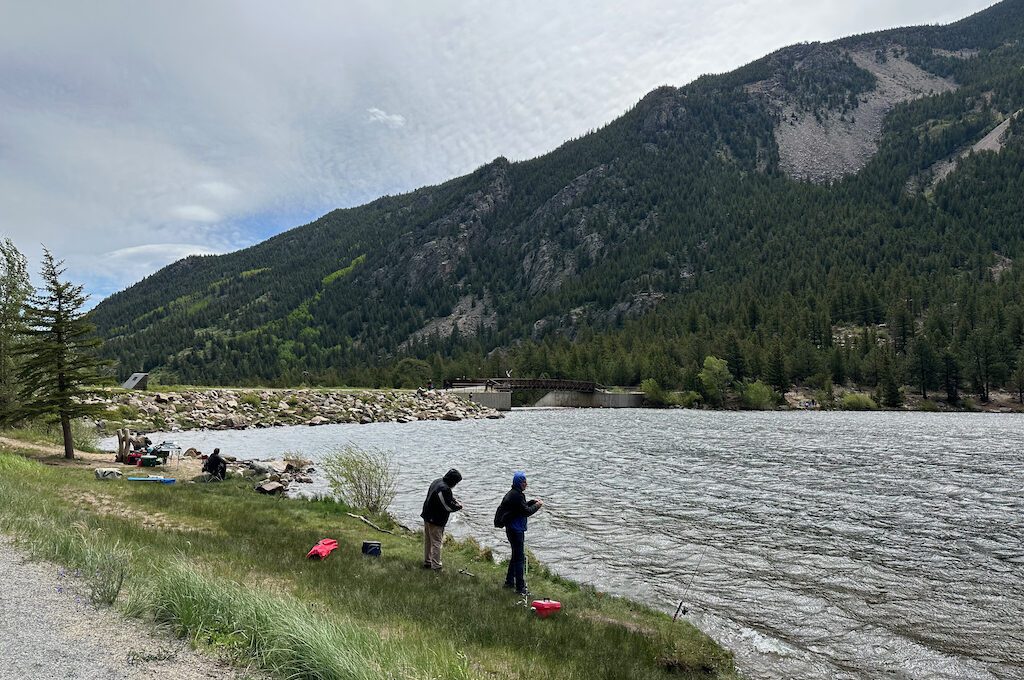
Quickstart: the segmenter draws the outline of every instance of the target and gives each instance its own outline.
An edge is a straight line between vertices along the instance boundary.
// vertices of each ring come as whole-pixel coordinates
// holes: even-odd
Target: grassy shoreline
[[[13,535],[34,554],[85,571],[100,599],[113,600],[126,614],[172,627],[180,636],[281,677],[332,678],[665,678],[735,678],[731,655],[686,622],[673,623],[667,615],[556,577],[537,564],[530,569],[534,593],[563,601],[565,613],[550,620],[539,620],[500,587],[504,570],[471,540],[446,546],[444,574],[421,571],[422,547],[419,536],[399,530],[393,535],[380,534],[346,515],[346,507],[332,502],[279,499],[254,495],[246,485],[153,485],[95,481],[89,470],[45,467],[14,447],[0,448],[0,530]],[[343,546],[323,563],[305,561],[304,554],[322,536],[336,538]],[[383,559],[363,558],[358,548],[365,539],[382,541]],[[115,585],[122,576],[125,582],[118,595]]]

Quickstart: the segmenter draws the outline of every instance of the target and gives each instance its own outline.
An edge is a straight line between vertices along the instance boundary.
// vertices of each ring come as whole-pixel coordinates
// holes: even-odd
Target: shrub
[[[773,408],[777,401],[774,391],[766,384],[759,380],[754,382],[745,384],[742,389],[742,401],[747,408],[757,410],[768,410]]]
[[[849,392],[843,395],[841,402],[841,408],[844,410],[853,410],[857,411],[870,410],[876,410],[878,407],[877,403],[868,395],[859,393]]]
[[[646,405],[658,407],[670,405],[670,398],[656,380],[651,377],[642,381],[640,387],[644,394]]]
[[[240,396],[239,401],[241,404],[248,405],[254,408],[258,408],[261,404],[261,398],[256,394],[250,393],[246,393]]]
[[[139,408],[127,404],[119,404],[116,413],[119,419],[123,421],[134,420],[138,419],[139,413]]]
[[[701,403],[703,398],[700,393],[693,391],[684,391],[672,395],[670,399],[672,403],[673,403],[684,408],[691,408],[699,406]]]
[[[116,545],[111,548],[95,548],[88,551],[85,574],[90,590],[90,598],[93,603],[111,605],[116,601],[124,581],[127,567],[130,557],[127,551]]]
[[[99,438],[97,429],[93,422],[87,420],[78,419],[71,421],[72,438],[75,449],[92,452],[97,451]]]
[[[364,449],[350,445],[339,451],[329,454],[324,460],[322,467],[332,491],[347,504],[353,507],[364,508],[372,513],[383,513],[395,497],[397,470],[391,459],[390,453],[376,448]]]
[[[728,388],[733,378],[726,361],[713,356],[707,356],[704,361],[702,370],[698,373],[698,377],[710,403],[718,405],[724,401]]]

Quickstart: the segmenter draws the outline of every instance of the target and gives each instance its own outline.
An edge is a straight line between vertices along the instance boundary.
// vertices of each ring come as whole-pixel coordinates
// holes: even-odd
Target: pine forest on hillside
[[[166,383],[414,385],[453,376],[505,374],[590,379],[609,385],[636,385],[650,379],[667,388],[707,392],[700,376],[707,356],[724,358],[734,380],[760,380],[781,391],[791,384],[877,386],[893,402],[890,386],[905,384],[955,401],[964,390],[984,399],[996,387],[1024,390],[1024,151],[1024,98],[1024,0],[1010,0],[949,26],[908,28],[786,48],[731,73],[703,77],[684,87],[655,89],[618,120],[534,160],[512,163],[501,158],[448,183],[338,211],[234,254],[183,259],[102,302],[91,315],[121,373],[155,369]],[[831,153],[829,144],[856,149],[847,156]]]

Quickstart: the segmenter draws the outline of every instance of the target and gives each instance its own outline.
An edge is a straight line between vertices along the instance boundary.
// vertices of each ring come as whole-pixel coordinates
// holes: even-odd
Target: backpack
[[[493,522],[495,528],[504,528],[506,524],[507,517],[500,504],[495,513]]]

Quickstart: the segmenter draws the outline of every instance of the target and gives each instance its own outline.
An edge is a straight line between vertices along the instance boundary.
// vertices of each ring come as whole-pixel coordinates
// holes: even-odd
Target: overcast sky
[[[186,254],[224,252],[247,246],[327,212],[461,175],[502,154],[515,161],[536,156],[614,119],[659,84],[683,85],[704,73],[728,71],[783,46],[909,24],[948,23],[992,4],[990,0],[639,0],[616,3],[587,0],[492,2],[195,1],[155,2],[0,0],[0,236],[10,236],[37,268],[42,243],[68,262],[70,277],[85,284],[95,302]]]

